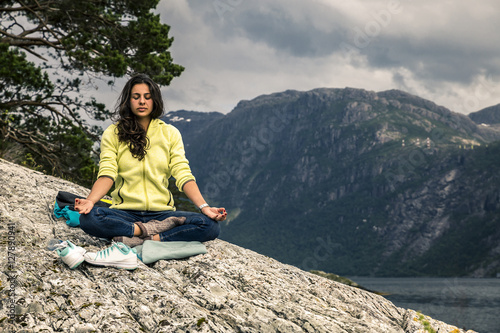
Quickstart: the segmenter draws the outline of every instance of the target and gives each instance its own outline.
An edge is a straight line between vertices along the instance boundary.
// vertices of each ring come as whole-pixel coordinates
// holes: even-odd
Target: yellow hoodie
[[[104,131],[101,141],[101,151],[98,177],[107,176],[113,179],[116,187],[112,193],[112,204],[111,208],[147,211],[156,211],[175,210],[173,195],[168,189],[168,180],[172,175],[176,180],[176,185],[181,191],[184,184],[189,181],[195,179],[191,172],[188,161],[185,156],[185,151],[180,132],[174,127],[158,119],[153,119],[148,128],[147,135],[149,139],[150,146],[144,159],[140,161],[132,156],[126,143],[119,141],[115,124],[111,125]]]

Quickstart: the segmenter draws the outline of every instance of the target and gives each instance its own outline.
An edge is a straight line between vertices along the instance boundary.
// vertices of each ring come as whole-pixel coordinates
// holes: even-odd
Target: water
[[[481,333],[500,333],[500,279],[444,278],[381,278],[351,277],[352,280],[368,289],[391,294],[385,297],[399,307],[411,309],[418,311],[433,318],[461,328],[471,329]]]

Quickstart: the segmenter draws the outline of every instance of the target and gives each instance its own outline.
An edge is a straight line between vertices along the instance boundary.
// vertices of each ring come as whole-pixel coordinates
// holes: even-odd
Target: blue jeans
[[[220,227],[219,223],[200,213],[180,211],[141,211],[112,209],[105,207],[94,207],[89,214],[81,214],[80,219],[80,226],[82,230],[89,234],[97,237],[110,239],[116,236],[134,237],[134,223],[139,222],[146,223],[152,220],[158,220],[160,221],[172,216],[181,217],[186,217],[184,224],[159,234],[161,241],[197,241],[204,242],[217,238],[220,232]]]

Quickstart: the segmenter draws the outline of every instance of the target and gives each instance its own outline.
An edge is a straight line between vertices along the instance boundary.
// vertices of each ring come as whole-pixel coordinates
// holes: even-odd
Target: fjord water
[[[389,294],[384,296],[398,307],[413,309],[433,318],[461,328],[471,329],[480,333],[500,333],[500,278],[492,279],[456,278],[385,278],[351,277],[349,278],[368,289]]]

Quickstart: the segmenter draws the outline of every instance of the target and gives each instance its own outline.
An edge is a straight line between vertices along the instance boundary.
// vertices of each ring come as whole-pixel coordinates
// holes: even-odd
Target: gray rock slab
[[[369,333],[426,332],[425,323],[437,332],[465,332],[458,328],[419,314],[413,310],[398,308],[383,297],[320,277],[238,246],[219,240],[205,243],[209,253],[182,260],[162,260],[150,265],[142,264],[134,271],[92,266],[84,263],[74,270],[69,269],[54,252],[46,249],[47,242],[53,238],[71,241],[89,251],[95,251],[106,247],[109,243],[87,235],[81,229],[68,227],[64,221],[55,219],[52,213],[56,193],[61,190],[85,196],[89,190],[67,181],[40,173],[0,159],[0,309],[0,330],[16,332],[260,332],[344,332]]]

